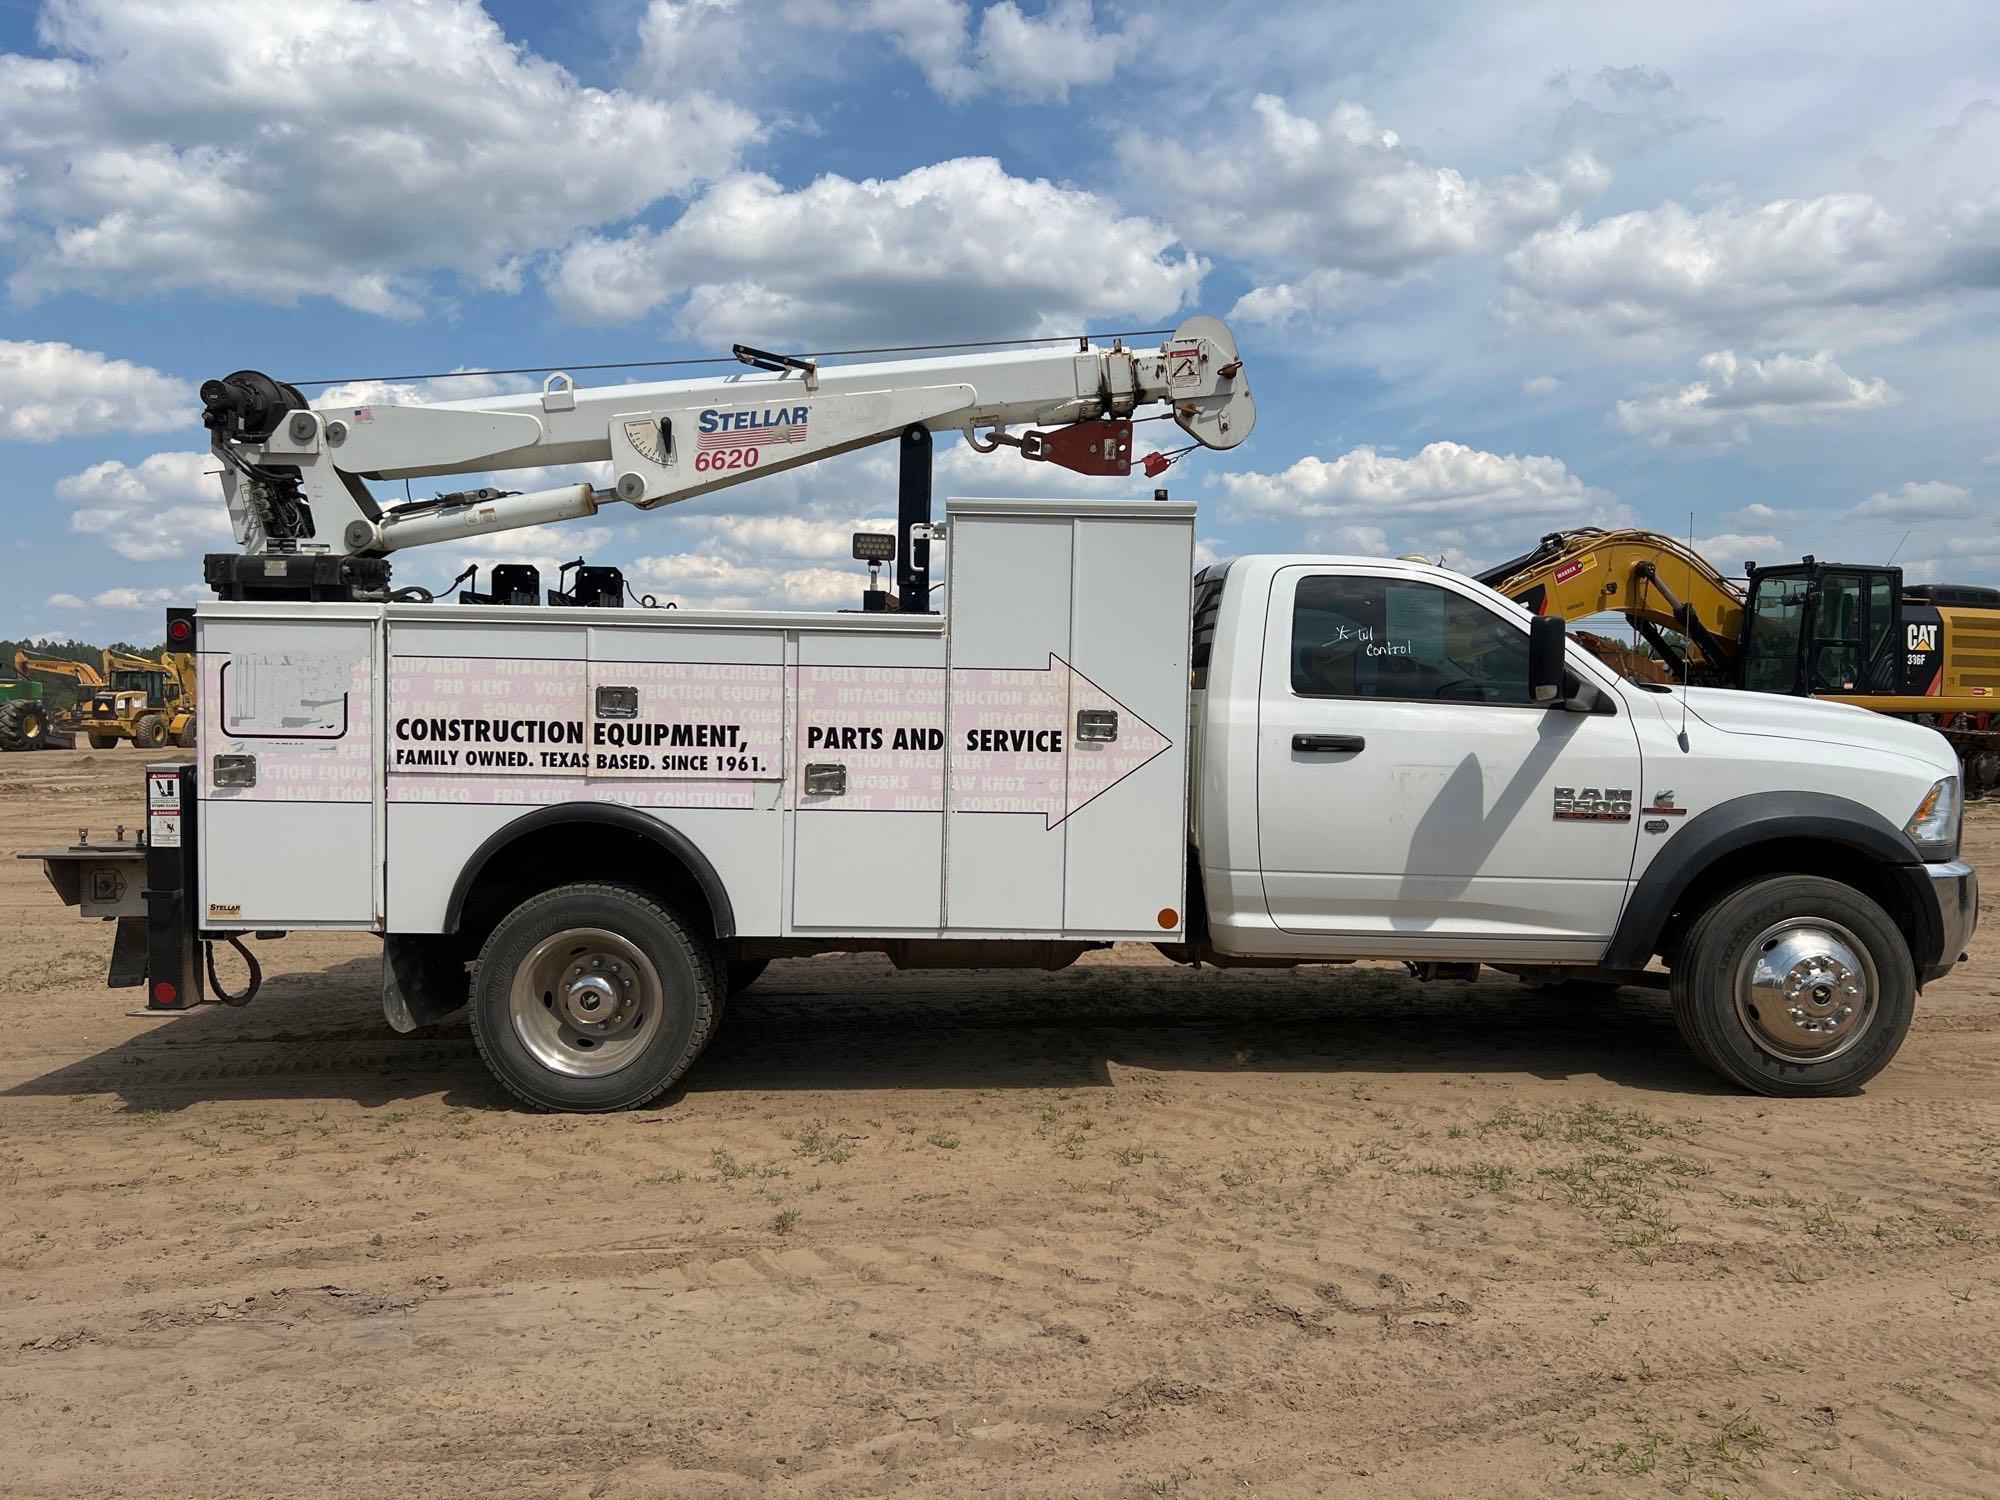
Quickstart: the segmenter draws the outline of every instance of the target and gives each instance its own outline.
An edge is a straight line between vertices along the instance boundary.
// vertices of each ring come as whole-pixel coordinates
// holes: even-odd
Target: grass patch
[[[797,1132],[784,1132],[784,1138],[792,1141],[794,1153],[810,1161],[831,1165],[842,1165],[852,1157],[852,1150],[849,1143],[857,1138],[838,1134],[829,1130],[824,1119],[815,1119]]]

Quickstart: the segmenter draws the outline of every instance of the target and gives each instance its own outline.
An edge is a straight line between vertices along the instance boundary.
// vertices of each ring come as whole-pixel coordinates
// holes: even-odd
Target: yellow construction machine
[[[133,653],[106,649],[103,654],[104,689],[94,695],[85,708],[81,726],[93,748],[108,748],[124,739],[140,749],[156,749],[170,742],[186,748],[194,745],[196,728],[193,656],[189,653],[167,651],[158,660]]]
[[[1654,657],[1607,641],[1627,662],[1602,649],[1597,654],[1629,674],[1660,680],[1819,697],[1919,720],[1943,731],[1961,753],[1969,794],[2000,789],[2000,589],[1953,585],[1905,585],[1901,569],[1890,565],[1830,563],[1808,556],[1799,562],[1764,567],[1746,561],[1744,582],[1726,576],[1686,543],[1650,531],[1585,528],[1548,534],[1533,551],[1478,574],[1479,580],[1536,612],[1575,620],[1609,611],[1623,616]]]

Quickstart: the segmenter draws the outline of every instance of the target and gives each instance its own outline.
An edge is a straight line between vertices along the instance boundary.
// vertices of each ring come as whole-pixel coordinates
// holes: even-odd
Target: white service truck
[[[246,554],[210,560],[221,601],[169,613],[169,638],[200,663],[197,764],[148,768],[148,841],[41,851],[57,889],[89,915],[119,917],[111,982],[147,985],[157,1007],[199,1001],[216,942],[308,928],[381,934],[387,1019],[406,1031],[467,1007],[481,1052],[509,1090],[543,1108],[603,1111],[654,1101],[696,1061],[729,997],[774,957],[861,950],[913,967],[1059,966],[1116,941],[1151,942],[1176,961],[1224,965],[1400,959],[1425,978],[1469,978],[1483,963],[1540,981],[1664,985],[1692,1050],[1737,1084],[1778,1096],[1848,1091],[1886,1066],[1907,1031],[1918,989],[1959,961],[1977,916],[1977,876],[1959,859],[1959,767],[1936,732],[1837,704],[1626,683],[1540,618],[1465,576],[1419,563],[1286,554],[1194,567],[1194,506],[1170,501],[955,500],[931,523],[927,423],[1077,466],[1129,471],[1132,412],[1162,402],[1197,442],[1230,447],[1255,420],[1239,359],[1222,325],[1200,319],[1149,353],[1089,349],[830,368],[761,354],[758,376],[586,392],[554,379],[541,395],[434,408],[314,411],[277,383],[206,392]],[[808,462],[824,431],[848,445],[885,433],[906,445],[896,557],[900,608],[784,613],[612,608],[621,586],[554,605],[396,598],[380,560],[403,541],[545,520],[550,507],[647,502],[717,471],[715,433],[756,443],[750,466]],[[616,491],[463,496],[382,512],[353,480],[542,463],[612,456]],[[935,598],[925,541],[949,551]],[[1064,422],[1014,439],[1007,423]],[[840,392],[872,405],[842,418]]]

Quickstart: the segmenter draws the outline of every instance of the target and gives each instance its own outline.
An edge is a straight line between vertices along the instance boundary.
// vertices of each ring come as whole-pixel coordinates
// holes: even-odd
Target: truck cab
[[[1899,995],[1944,972],[1960,955],[1976,912],[1976,876],[1957,859],[1958,762],[1943,738],[1927,728],[1840,704],[1627,682],[1563,635],[1561,620],[1536,616],[1472,579],[1424,564],[1346,557],[1248,557],[1210,568],[1196,580],[1192,718],[1197,732],[1190,835],[1206,911],[1205,947],[1217,960],[1394,957],[1422,967],[1479,962],[1536,977],[1658,983],[1648,966],[1662,959],[1699,1052],[1739,1082],[1778,1093],[1854,1085],[1857,1066],[1898,1029]],[[1557,680],[1536,682],[1536,632],[1561,644]]]

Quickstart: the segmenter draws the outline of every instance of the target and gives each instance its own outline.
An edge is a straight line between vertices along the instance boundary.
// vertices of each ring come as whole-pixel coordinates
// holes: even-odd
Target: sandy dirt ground
[[[781,963],[739,1001],[684,1092],[659,1109],[604,1119],[525,1114],[488,1079],[462,1026],[400,1040],[380,1020],[373,939],[296,937],[263,946],[272,973],[256,1005],[145,1019],[100,983],[110,932],[63,911],[32,864],[0,864],[7,962],[0,995],[0,1494],[46,1496],[1368,1495],[2000,1495],[2000,922],[1990,908],[1972,962],[1925,996],[1901,1057],[1859,1098],[1773,1103],[1723,1089],[1682,1048],[1661,997],[1636,991],[1607,1006],[1549,997],[1508,980],[1422,987],[1385,967],[1190,975],[1136,952],[1060,974],[899,975],[870,960]],[[0,756],[0,840],[6,854],[139,818],[139,755],[128,750]],[[1969,856],[2000,864],[2000,808],[1971,820]]]

